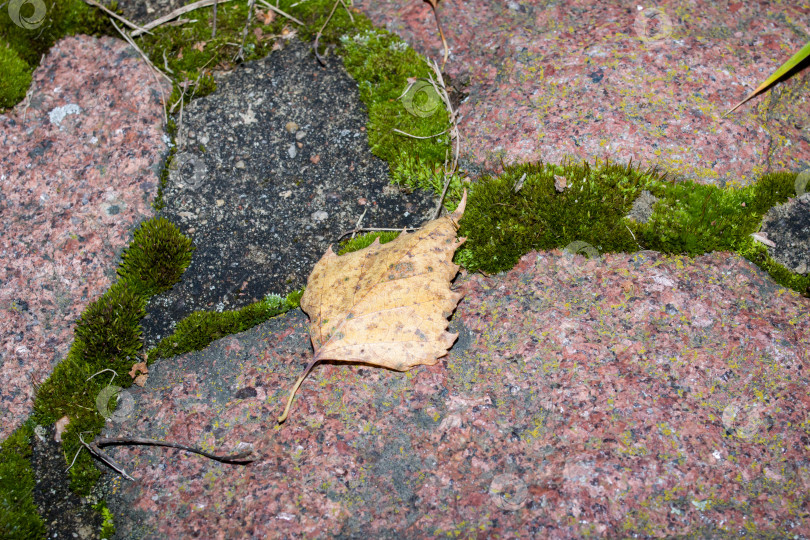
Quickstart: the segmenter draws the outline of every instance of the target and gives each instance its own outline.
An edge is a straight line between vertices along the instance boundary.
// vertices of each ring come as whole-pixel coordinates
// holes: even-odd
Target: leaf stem
[[[303,373],[296,382],[294,386],[291,390],[283,413],[278,419],[278,424],[283,423],[286,419],[294,397],[298,389],[315,364],[321,360],[317,355],[306,367]]]

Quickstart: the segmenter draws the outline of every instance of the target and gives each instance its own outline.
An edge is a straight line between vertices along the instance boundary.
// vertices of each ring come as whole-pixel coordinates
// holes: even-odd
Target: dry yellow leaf
[[[300,303],[302,310],[310,316],[310,333],[315,355],[291,390],[285,409],[278,422],[285,420],[296,391],[313,366],[321,360],[360,362],[404,372],[418,365],[432,365],[445,355],[458,336],[447,331],[448,320],[462,295],[450,290],[450,284],[460,267],[452,262],[453,254],[465,239],[456,240],[456,232],[466,204],[466,190],[461,202],[453,214],[432,221],[413,233],[402,233],[394,240],[383,245],[377,240],[365,249],[338,257],[330,248],[313,269]]]

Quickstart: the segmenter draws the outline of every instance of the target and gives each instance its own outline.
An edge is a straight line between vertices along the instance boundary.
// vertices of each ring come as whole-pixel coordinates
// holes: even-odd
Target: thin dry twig
[[[140,26],[115,13],[99,3],[94,0],[83,0],[88,4],[92,6],[96,7],[100,9],[110,16],[115,18],[132,29],[137,30],[141,33],[147,33],[151,35],[152,33]]]
[[[253,13],[255,6],[255,0],[248,0],[248,13],[246,22],[243,31],[242,39],[239,50],[235,56],[234,60],[242,61],[244,58],[244,49]]]
[[[202,0],[179,8],[164,16],[142,26],[140,30],[133,31],[132,36],[136,37],[147,31],[157,27],[186,13],[202,8],[214,5],[216,3],[225,3],[233,0]]]
[[[444,134],[451,129],[451,127],[439,133],[433,135],[427,136],[416,136],[398,129],[394,128],[392,131],[412,138],[417,139],[429,139],[437,137]]]
[[[97,375],[109,371],[113,373],[113,374],[108,385],[109,386],[117,375],[118,375],[116,371],[110,368],[106,368],[102,370],[95,373],[86,379],[86,381],[88,381]]]
[[[340,2],[343,6],[347,13],[349,17],[351,22],[353,23],[355,22],[353,16],[351,12],[343,0],[340,0]]]
[[[318,52],[318,43],[323,31],[328,23],[331,19],[337,7],[341,0],[336,0],[326,20],[316,35],[314,42],[314,49],[315,55],[317,59],[322,66],[325,66],[325,62]]]
[[[441,68],[444,69],[446,63],[449,56],[449,50],[440,22],[437,10],[440,0],[426,0],[431,6],[433,10],[439,33],[443,44],[444,54],[443,60]]]
[[[283,11],[276,6],[271,5],[263,0],[259,0],[260,3],[267,8],[288,19],[298,24],[303,26],[304,24],[303,22],[289,14]]]
[[[460,138],[458,128],[458,124],[461,118],[453,107],[446,89],[442,74],[437,62],[428,59],[427,62],[436,75],[438,82],[429,74],[429,80],[435,92],[442,100],[448,113],[451,127],[438,134],[427,136],[416,136],[397,129],[392,129],[392,131],[415,139],[427,139],[436,137],[450,131],[450,140],[455,142],[453,149],[453,158],[452,167],[448,169],[447,162],[447,158],[445,159],[444,170],[445,182],[439,202],[433,219],[437,219],[441,213],[443,206],[443,202],[453,176],[457,172],[460,147]],[[413,80],[408,86],[400,98],[405,95],[415,82]]]
[[[96,438],[91,443],[84,442],[83,433],[78,436],[82,446],[126,478],[132,481],[136,480],[128,475],[126,471],[104,452],[101,448],[106,446],[121,445],[142,445],[168,447],[179,449],[194,453],[219,462],[231,464],[248,464],[258,459],[253,454],[252,447],[246,450],[232,454],[220,455],[210,453],[195,447],[167,441],[161,441],[154,439],[135,437],[105,438]],[[75,463],[81,448],[77,452],[67,470],[69,470]]]
[[[215,0],[213,6],[212,31],[211,40],[215,39],[216,35],[217,12],[218,0]]]
[[[154,73],[155,70],[166,79],[171,85],[172,81],[171,78],[156,67],[139,47],[135,44],[134,40],[119,27],[116,25],[114,20],[110,17],[110,21],[119,33],[141,56],[148,65],[154,70],[152,74],[160,92],[164,118],[164,125],[168,125],[168,119],[166,109],[166,103],[163,89]]]

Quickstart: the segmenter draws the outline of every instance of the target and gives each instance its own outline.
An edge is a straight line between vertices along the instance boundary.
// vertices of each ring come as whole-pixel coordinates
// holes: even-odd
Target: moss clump
[[[159,358],[165,358],[193,351],[202,350],[212,342],[228,335],[242,332],[300,305],[300,300],[303,290],[290,292],[286,297],[270,295],[258,302],[234,311],[214,312],[196,311],[177,323],[174,333],[164,338],[147,353],[148,362],[152,363]]]
[[[135,231],[133,240],[122,256],[123,262],[119,268],[118,273],[122,279],[128,281],[133,290],[141,296],[150,296],[167,290],[178,281],[190,263],[194,248],[190,239],[181,234],[175,225],[161,217],[146,221]]]
[[[450,128],[449,115],[432,87],[425,86],[413,96],[414,101],[424,95],[435,104],[429,113],[414,114],[414,104],[408,108],[401,98],[412,78],[427,80],[429,76],[435,76],[422,57],[398,37],[384,30],[371,28],[341,37],[341,52],[346,70],[358,82],[360,97],[367,107],[369,118],[367,129],[372,153],[389,162],[392,182],[414,188],[430,189],[437,193],[441,192],[445,183],[443,165],[452,153],[451,140],[447,133],[429,139],[416,139],[395,133],[394,128],[415,136],[426,137],[444,132]],[[446,199],[451,210],[461,198],[461,178],[456,174],[451,182]]]
[[[481,270],[490,273],[511,269],[523,255],[534,249],[543,250],[562,248],[575,241],[584,241],[602,251],[635,251],[639,246],[621,219],[629,212],[636,197],[642,190],[663,182],[663,177],[655,171],[641,172],[629,166],[621,166],[609,163],[594,167],[584,163],[556,165],[529,164],[510,167],[499,177],[485,177],[471,187],[466,210],[460,223],[459,236],[467,236],[467,241],[456,254],[456,262],[471,271]],[[555,190],[555,175],[566,179],[567,186],[562,192]],[[515,189],[522,177],[524,182],[520,190]]]
[[[101,391],[111,384],[126,388],[132,384],[132,380],[127,374],[133,364],[139,361],[137,354],[142,345],[139,321],[145,314],[145,299],[134,292],[126,281],[119,281],[95,302],[88,307],[77,322],[74,341],[66,359],[59,363],[46,381],[36,390],[34,419],[38,424],[49,425],[65,415],[71,420],[63,436],[63,448],[66,455],[73,456],[81,447],[78,434],[85,432],[85,440],[90,440],[103,429],[105,419],[97,409],[96,399]],[[82,495],[87,495],[100,474],[88,452],[81,452],[70,472],[72,489]],[[108,408],[113,411],[116,403],[109,403]]]
[[[34,476],[30,461],[32,451],[31,440],[34,434],[31,421],[24,424],[0,444],[0,537],[12,539],[44,538],[46,532],[46,528],[33,500],[32,493],[35,483]]]
[[[591,246],[601,252],[632,252],[641,249],[694,256],[713,251],[732,251],[750,260],[770,274],[777,283],[810,296],[810,277],[793,274],[769,256],[765,247],[755,242],[750,235],[758,230],[763,216],[772,207],[795,195],[795,174],[783,172],[768,174],[751,186],[722,188],[690,182],[672,183],[654,169],[643,172],[633,168],[608,163],[595,166],[571,163],[560,165],[528,164],[510,167],[499,177],[484,177],[472,186],[466,210],[460,224],[459,235],[469,238],[456,255],[455,261],[471,271],[497,272],[509,270],[529,251],[563,248],[574,242]],[[658,198],[647,223],[639,223],[627,218],[633,203],[644,189]],[[554,184],[556,178],[565,178],[566,187],[559,191]],[[520,190],[515,188],[522,177],[524,182]]]
[[[112,513],[109,509],[104,501],[102,501],[92,506],[103,516],[103,521],[100,533],[100,538],[103,540],[111,540],[115,534],[115,527]]]
[[[32,71],[26,62],[22,60],[16,52],[8,46],[4,46],[0,42],[0,71],[4,74],[0,81],[0,109],[6,108],[10,108],[23,99],[32,80],[31,71]]]
[[[75,341],[79,353],[89,369],[99,370],[109,368],[119,372],[128,371],[133,363],[137,362],[137,353],[142,345],[139,321],[145,314],[145,299],[134,290],[127,281],[119,281],[86,309],[77,322],[75,333]]]
[[[754,184],[740,188],[729,187],[722,189],[712,185],[697,184],[691,181],[675,184],[659,184],[649,187],[652,194],[658,198],[652,215],[646,224],[636,227],[638,240],[645,248],[670,253],[681,253],[693,256],[714,251],[737,251],[750,234],[758,230],[763,216],[775,204],[783,203],[794,193],[793,184],[796,174],[784,173],[768,174]]]

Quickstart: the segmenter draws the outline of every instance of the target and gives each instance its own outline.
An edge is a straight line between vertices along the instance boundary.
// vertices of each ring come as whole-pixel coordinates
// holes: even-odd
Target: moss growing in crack
[[[529,164],[510,167],[499,177],[485,177],[471,187],[466,210],[460,223],[459,236],[467,236],[467,241],[456,254],[456,262],[471,271],[481,270],[491,273],[512,269],[522,255],[534,249],[545,250],[564,247],[577,240],[587,242],[601,251],[635,251],[639,246],[621,219],[629,212],[636,197],[643,189],[664,181],[663,177],[655,171],[642,172],[630,167],[607,163],[600,167],[583,163],[558,165]],[[567,187],[561,192],[555,189],[555,175],[566,179]],[[515,190],[520,178],[524,178],[522,188]]]
[[[32,491],[36,482],[30,461],[32,451],[31,440],[34,435],[32,421],[24,424],[0,444],[0,535],[4,538],[16,539],[43,538],[46,533],[46,528],[33,500]]]
[[[109,509],[104,501],[102,501],[92,506],[99,512],[103,518],[102,526],[100,532],[100,538],[103,540],[111,540],[115,534],[115,527],[112,513]]]
[[[378,238],[380,239],[380,243],[384,244],[391,241],[399,236],[400,231],[376,231],[364,234],[351,239],[347,239],[340,243],[338,255],[342,255],[363,249],[370,245]]]
[[[0,81],[0,109],[13,107],[17,103],[23,99],[28,89],[32,79],[31,74],[32,70],[26,62],[20,58],[16,51],[5,45],[0,40],[0,71],[4,74]]]
[[[145,314],[145,300],[130,285],[127,281],[119,281],[86,309],[77,322],[75,337],[79,352],[88,369],[99,370],[109,368],[119,372],[126,371],[130,368],[141,346],[141,330],[138,322]]]
[[[484,177],[472,186],[466,210],[458,234],[469,238],[456,255],[455,261],[471,271],[497,272],[511,269],[520,257],[532,250],[562,249],[574,241],[586,242],[602,252],[633,252],[639,249],[649,249],[671,254],[698,255],[713,251],[733,251],[753,262],[770,274],[777,283],[810,296],[810,277],[793,274],[769,256],[765,247],[755,242],[750,235],[758,230],[763,216],[774,205],[782,203],[795,194],[795,174],[782,172],[769,174],[750,186],[719,188],[692,182],[672,183],[655,170],[643,171],[608,163],[598,167],[584,163],[556,165],[529,164],[510,167],[499,177]],[[658,198],[647,223],[639,223],[626,217],[637,197],[645,189]],[[555,188],[555,176],[566,179],[566,187],[560,191]],[[520,190],[515,187],[522,177],[525,182]]]
[[[722,189],[712,185],[697,184],[690,181],[674,184],[657,184],[650,187],[651,194],[659,198],[654,207],[652,215],[647,224],[635,226],[639,243],[646,248],[668,253],[683,253],[693,256],[713,251],[736,251],[749,235],[758,230],[763,216],[775,204],[783,203],[794,193],[793,184],[796,175],[788,173],[768,174],[754,184],[742,188],[728,187]]]
[[[430,85],[411,97],[415,100],[424,93],[435,104],[430,111],[415,111],[414,104],[401,99],[410,79],[419,78],[427,80],[429,76],[435,76],[422,57],[396,36],[384,30],[371,29],[343,36],[341,40],[344,65],[351,76],[357,80],[361,99],[366,104],[369,116],[368,127],[369,142],[372,153],[389,162],[393,182],[413,188],[431,189],[440,194],[444,184],[443,163],[452,155],[451,140],[447,133],[430,139],[416,139],[392,132],[397,129],[418,137],[426,137],[446,131],[450,126],[448,114]],[[457,176],[450,185],[447,201],[457,202],[461,197],[460,180]]]
[[[118,273],[121,278],[127,281],[137,294],[146,297],[168,290],[178,281],[190,263],[194,247],[191,240],[183,235],[176,226],[161,216],[144,222],[135,232],[133,240],[122,256],[123,261],[119,268]]]
[[[140,320],[145,314],[145,299],[134,292],[126,281],[119,281],[87,308],[77,322],[74,341],[65,359],[57,365],[47,380],[36,390],[34,419],[38,424],[49,425],[65,415],[71,419],[63,436],[64,454],[72,457],[81,447],[78,434],[85,432],[85,440],[92,440],[103,428],[105,419],[98,410],[96,399],[104,388],[112,384],[125,388],[131,385],[132,380],[128,375],[131,366],[138,361],[138,352],[142,345]],[[70,472],[72,489],[82,495],[88,494],[100,475],[87,452],[81,452]],[[108,408],[113,411],[116,403],[109,403]]]
[[[300,299],[303,293],[303,288],[299,291],[293,291],[285,297],[270,295],[260,301],[237,310],[221,312],[196,311],[177,323],[174,333],[164,338],[146,354],[149,364],[156,360],[203,349],[216,340],[229,335],[245,331],[273,317],[284,313],[300,305]]]

